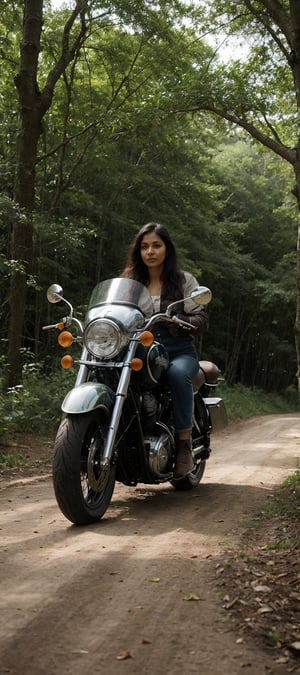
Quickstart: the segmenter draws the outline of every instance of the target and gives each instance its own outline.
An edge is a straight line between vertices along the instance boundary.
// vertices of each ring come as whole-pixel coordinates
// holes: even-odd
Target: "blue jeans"
[[[156,337],[166,347],[170,360],[170,364],[167,373],[167,377],[172,396],[174,425],[176,432],[191,431],[194,405],[194,397],[192,380],[199,370],[199,360],[192,340],[186,339],[171,337]]]

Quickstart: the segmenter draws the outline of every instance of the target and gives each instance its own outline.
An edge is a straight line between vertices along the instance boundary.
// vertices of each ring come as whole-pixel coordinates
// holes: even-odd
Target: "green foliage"
[[[250,387],[257,386],[268,391],[284,392],[287,387],[295,382],[296,360],[293,336],[295,309],[295,275],[296,255],[294,249],[296,222],[295,206],[286,194],[290,172],[268,153],[257,153],[254,147],[244,142],[231,140],[219,146],[213,160],[218,183],[221,188],[218,204],[218,220],[213,231],[218,232],[218,246],[207,247],[205,251],[206,271],[206,281],[213,291],[214,301],[211,307],[211,327],[209,336],[213,345],[204,346],[224,372],[229,385],[239,381]]]
[[[285,397],[274,394],[269,394],[264,391],[257,388],[248,388],[240,384],[229,386],[225,384],[221,384],[218,388],[217,392],[223,399],[225,403],[228,416],[231,419],[243,419],[261,415],[274,414],[282,414],[298,410],[297,391],[295,387],[292,400],[287,401]]]
[[[27,465],[28,464],[28,460],[21,455],[18,454],[6,453],[0,451],[0,470],[16,467],[23,467]],[[0,440],[1,442],[1,438],[0,436]]]
[[[10,246],[10,235],[14,222],[24,223],[25,217],[17,203],[1,191],[0,196],[0,274],[1,278],[0,287],[0,317],[2,330],[6,328],[7,320],[7,299],[9,279],[13,271],[23,271],[24,267],[22,261],[16,260],[12,260],[8,254]],[[1,140],[1,131],[0,138]]]
[[[289,57],[291,47],[290,40],[295,18],[291,17],[292,11],[288,4],[263,2],[250,4],[247,0],[239,0],[234,3],[227,0],[210,1],[197,3],[194,12],[194,24],[202,35],[206,31],[210,44],[214,44],[217,58],[212,65],[211,84],[208,88],[209,98],[205,90],[206,102],[213,102],[228,111],[237,113],[241,119],[247,120],[269,136],[282,143],[292,144],[297,134],[295,85],[291,68],[292,62]]]
[[[294,474],[290,475],[282,484],[280,490],[276,493],[276,497],[264,508],[263,514],[265,518],[279,518],[286,517],[299,519],[300,515],[300,472],[298,469]],[[288,548],[290,548],[290,542],[285,540],[281,543]]]
[[[8,390],[5,396],[0,396],[0,421],[2,420],[0,443],[4,441],[11,434],[15,432],[31,432],[43,434],[50,434],[57,429],[61,413],[60,408],[64,396],[72,386],[74,379],[74,374],[58,369],[53,375],[46,375],[41,372],[40,366],[38,364],[27,368],[23,377],[23,384]]]
[[[284,139],[294,120],[290,112],[291,77],[285,78],[282,61],[275,61],[264,37],[253,44],[253,55],[244,63],[216,63],[214,49],[202,39],[205,25],[212,32],[223,18],[229,18],[225,31],[243,30],[248,24],[242,10],[244,2],[193,3],[165,2],[155,3],[142,2],[114,3],[114,14],[110,2],[94,2],[92,11],[85,14],[88,28],[80,49],[55,88],[51,108],[45,117],[36,168],[33,263],[27,280],[28,292],[23,342],[41,363],[55,361],[57,352],[50,334],[41,331],[41,325],[56,321],[61,308],[48,307],[44,293],[53,280],[62,284],[67,298],[83,311],[95,282],[117,274],[124,268],[128,245],[138,228],[150,219],[166,224],[176,243],[182,268],[192,270],[198,279],[212,288],[214,298],[210,310],[210,331],[202,342],[206,357],[215,360],[226,375],[226,381],[283,393],[289,387],[292,403],[296,366],[293,330],[295,310],[295,255],[296,215],[290,191],[291,172],[272,159],[271,153],[263,153],[223,124],[199,111],[199,101],[228,101],[259,118],[261,128],[267,129],[266,111],[274,112],[274,89],[278,90],[285,120],[272,120]],[[0,166],[3,194],[0,203],[0,319],[0,341],[4,355],[8,318],[8,283],[12,271],[22,270],[22,262],[10,260],[11,227],[20,216],[10,196],[14,186],[17,98],[12,79],[17,69],[23,3],[6,3],[2,21],[1,54],[4,60],[1,76],[3,96],[0,102]],[[39,60],[38,86],[41,90],[60,57],[62,28],[70,15],[68,8],[52,12],[44,2],[43,46]],[[24,380],[23,387],[10,395],[16,425],[26,399],[28,382]],[[27,408],[38,406],[34,394]],[[79,22],[72,27],[72,37],[78,29]],[[256,77],[257,67],[262,74],[259,83]],[[92,3],[83,2],[83,12]],[[189,14],[191,22],[181,20]],[[251,22],[251,37],[256,27]]]
[[[5,395],[0,395],[0,443],[4,442],[15,432],[29,432],[46,435],[55,432],[58,426],[61,414],[60,406],[64,397],[74,383],[75,376],[74,371],[64,371],[58,366],[57,371],[51,372],[47,375],[41,372],[41,365],[31,363],[25,369],[23,384],[12,389]],[[258,389],[250,389],[241,385],[229,386],[222,384],[217,388],[217,394],[223,397],[229,418],[233,419],[249,417],[262,414],[283,413],[297,409],[296,394],[292,402],[288,403],[287,400],[273,394],[268,394]]]

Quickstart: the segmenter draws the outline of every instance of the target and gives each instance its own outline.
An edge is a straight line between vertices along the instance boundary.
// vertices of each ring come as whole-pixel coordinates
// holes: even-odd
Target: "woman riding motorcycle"
[[[191,435],[194,398],[192,381],[199,369],[199,361],[193,341],[192,336],[204,333],[208,326],[208,314],[206,309],[200,306],[188,307],[182,302],[181,312],[176,316],[187,323],[185,327],[161,323],[157,323],[153,329],[155,339],[164,345],[168,353],[170,360],[167,376],[172,395],[173,409],[173,418],[175,430],[175,451],[176,459],[173,478],[180,480],[192,470],[194,465],[191,448]],[[200,285],[192,274],[179,268],[176,250],[167,230],[160,224],[151,222],[142,227],[135,237],[130,247],[126,266],[122,275],[140,282],[146,286],[152,298],[153,306],[153,313],[164,312],[169,304],[189,295]]]

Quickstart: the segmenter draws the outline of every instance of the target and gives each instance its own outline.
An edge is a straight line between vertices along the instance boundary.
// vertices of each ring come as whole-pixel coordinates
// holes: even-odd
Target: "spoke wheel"
[[[63,514],[72,522],[79,525],[91,523],[99,520],[104,514],[110,503],[115,483],[115,466],[110,466],[105,476],[101,467],[101,461],[105,442],[107,427],[105,420],[101,418],[98,411],[94,411],[80,415],[69,415],[61,422],[55,441],[53,463],[53,481],[56,499]]]

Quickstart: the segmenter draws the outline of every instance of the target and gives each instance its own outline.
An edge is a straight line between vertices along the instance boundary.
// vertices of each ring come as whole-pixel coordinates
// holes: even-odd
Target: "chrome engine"
[[[167,426],[160,422],[157,422],[155,426],[159,435],[149,435],[144,438],[146,450],[148,455],[149,467],[153,475],[158,478],[162,478],[170,474],[172,467],[172,460],[174,452],[174,438]]]

